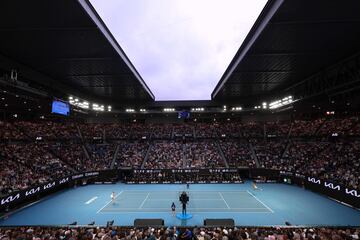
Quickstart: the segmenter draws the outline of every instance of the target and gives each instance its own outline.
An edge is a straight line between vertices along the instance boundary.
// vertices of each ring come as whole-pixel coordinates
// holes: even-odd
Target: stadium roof
[[[5,0],[0,3],[0,67],[4,70],[17,69],[21,78],[31,80],[62,93],[66,94],[73,94],[91,101],[94,100],[118,104],[151,102],[154,100],[154,96],[121,48],[87,0],[61,0],[55,1],[41,0],[35,1]]]
[[[358,12],[360,8],[360,1],[356,0],[342,1],[338,0],[334,1],[322,0],[270,0],[267,4],[243,43],[212,93],[212,99],[221,101],[242,100],[262,100],[262,97],[282,97],[289,93],[290,87],[351,55],[360,52],[360,16]]]

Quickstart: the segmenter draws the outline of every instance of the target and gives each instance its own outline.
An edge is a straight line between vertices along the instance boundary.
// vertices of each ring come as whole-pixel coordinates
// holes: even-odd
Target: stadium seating
[[[291,239],[289,240],[306,239],[312,240],[319,239],[331,239],[342,240],[359,239],[360,235],[360,228],[340,227],[336,228],[324,227],[288,227],[284,228],[278,227],[248,227],[244,228],[232,227],[196,227],[192,228],[188,227],[148,227],[128,228],[112,226],[104,227],[90,226],[86,227],[70,226],[66,227],[26,227],[0,228],[0,235],[2,239],[94,239],[102,239],[106,240],[115,239],[167,239],[171,240],[180,239],[184,239],[188,240],[195,239],[201,240],[214,239],[251,239],[255,240],[266,239]]]
[[[360,123],[357,117],[347,116],[335,118],[322,118],[306,120],[296,120],[289,122],[242,123],[234,121],[203,123],[171,124],[135,123],[93,124],[74,122],[34,121],[0,122],[1,160],[3,167],[0,172],[0,181],[1,193],[5,194],[18,189],[22,189],[35,184],[48,181],[62,175],[77,172],[127,167],[137,169],[143,168],[148,169],[217,168],[256,167],[297,172],[332,180],[358,190],[360,182],[356,174],[360,171],[359,162],[360,150],[358,137],[360,133]],[[101,143],[93,142],[94,138],[101,138]],[[338,133],[338,138],[334,139],[333,133]],[[356,138],[351,141],[347,138]]]

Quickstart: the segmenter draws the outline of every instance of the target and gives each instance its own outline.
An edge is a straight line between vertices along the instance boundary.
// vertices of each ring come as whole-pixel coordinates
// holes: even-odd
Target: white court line
[[[109,204],[113,201],[111,200],[109,201],[101,208],[96,212],[98,213],[102,210]],[[122,190],[121,192],[116,195],[115,194],[114,200],[121,194],[124,192]]]
[[[147,201],[158,201],[162,200],[167,201],[172,201],[176,200],[177,202],[177,200],[173,198],[171,199],[163,199],[149,198],[151,199],[147,199]],[[221,198],[215,199],[210,199],[202,198],[196,199],[192,198],[189,200],[204,200],[209,201],[207,200],[212,201],[216,201],[214,200],[218,201],[222,201],[222,200]]]
[[[145,202],[148,198],[150,194],[149,192],[146,197],[143,201],[139,208],[137,209],[141,209]]]
[[[176,191],[178,190],[154,190],[150,192],[173,192],[178,193],[183,192],[182,190]],[[219,191],[200,190],[188,190],[185,192],[202,192],[200,193],[206,192],[215,193]],[[238,193],[248,193],[248,191],[247,190],[235,191],[229,191],[225,190],[220,192]],[[147,192],[149,191],[143,190],[124,190],[124,192]]]
[[[225,203],[228,209],[230,209],[229,205],[228,204],[225,200],[223,196],[219,191],[218,193],[222,199]]]
[[[248,190],[247,192],[259,202],[264,206],[272,213],[274,213],[274,211],[259,199],[254,195],[250,192]]]
[[[251,212],[237,211],[225,212],[217,211],[213,212],[209,211],[203,212],[195,212],[193,211],[192,213],[202,214],[215,213],[228,213],[245,214],[252,214],[256,213],[265,214],[272,214],[272,213],[268,211],[264,212]],[[101,212],[98,214],[126,214],[130,213],[145,214],[155,214],[153,213],[159,214],[166,213],[168,212],[151,211],[153,212],[148,211],[144,212],[134,211],[128,211],[124,212]]]
[[[196,210],[203,210],[207,209],[208,210],[220,209],[224,210],[228,210],[230,208],[186,208],[189,210],[193,209]],[[115,208],[111,209],[112,208],[106,210],[109,211],[114,210],[112,211],[121,210],[135,210],[140,208]],[[243,210],[250,209],[268,209],[266,208],[231,208],[231,210],[233,209],[238,210],[240,210],[245,209]],[[144,209],[161,210],[159,211],[163,210],[166,210],[170,208],[142,208],[140,209]],[[139,213],[141,213],[140,211]]]
[[[89,204],[96,200],[98,197],[96,196],[92,198],[86,202],[85,203],[85,204]]]

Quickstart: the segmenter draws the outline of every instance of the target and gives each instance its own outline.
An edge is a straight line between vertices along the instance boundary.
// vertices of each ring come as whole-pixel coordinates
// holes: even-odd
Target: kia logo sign
[[[321,185],[319,184],[321,184],[321,180],[320,179],[316,179],[312,177],[308,177],[308,181],[313,183]]]
[[[40,191],[40,187],[36,187],[38,188],[35,188],[28,190],[25,192],[25,196],[28,196]]]
[[[341,189],[339,185],[336,185],[336,187],[333,183],[329,183],[325,182],[324,185],[325,187],[340,191],[340,189]]]
[[[7,204],[12,202],[15,201],[15,200],[20,198],[20,193],[16,194],[15,196],[11,196],[13,195],[6,197],[8,198],[1,199],[1,205]]]
[[[49,183],[43,186],[43,188],[44,190],[54,187],[56,183],[54,182],[50,183]]]
[[[345,192],[346,194],[359,198],[360,196],[360,194],[356,191],[358,190],[350,190],[347,188],[346,187]]]
[[[59,181],[59,184],[63,184],[69,181],[69,180],[68,176],[67,178],[64,178]]]

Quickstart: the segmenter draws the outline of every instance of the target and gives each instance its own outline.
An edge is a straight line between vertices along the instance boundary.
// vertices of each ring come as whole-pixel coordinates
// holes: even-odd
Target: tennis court
[[[190,198],[189,203],[187,207],[187,211],[192,213],[207,212],[222,212],[255,213],[273,213],[273,210],[267,206],[253,194],[248,191],[187,191]],[[127,191],[125,190],[116,195],[115,201],[110,201],[97,211],[100,213],[109,213],[140,212],[151,212],[156,213],[169,212],[171,203],[173,202],[178,204],[179,200],[180,191]]]
[[[115,225],[129,226],[133,225],[135,219],[142,218],[162,218],[167,226],[202,226],[205,218],[233,218],[237,225],[265,226],[284,225],[286,221],[296,225],[337,225],[341,226],[354,225],[360,225],[360,211],[347,207],[318,194],[303,189],[296,186],[281,184],[257,184],[262,191],[254,191],[250,182],[242,184],[192,184],[188,190],[185,185],[175,184],[139,184],[129,185],[120,183],[116,184],[89,185],[65,190],[52,195],[39,202],[17,212],[0,221],[0,226],[29,225],[61,225],[71,223],[75,221],[79,224],[88,224],[94,220],[96,224],[104,225],[109,221],[114,220]],[[178,219],[171,214],[170,209],[171,203],[175,201],[177,214],[182,211],[178,197],[182,191],[188,192],[190,199],[187,210],[194,216],[190,219],[185,221]],[[111,192],[115,192],[116,196],[114,203],[111,202]]]

